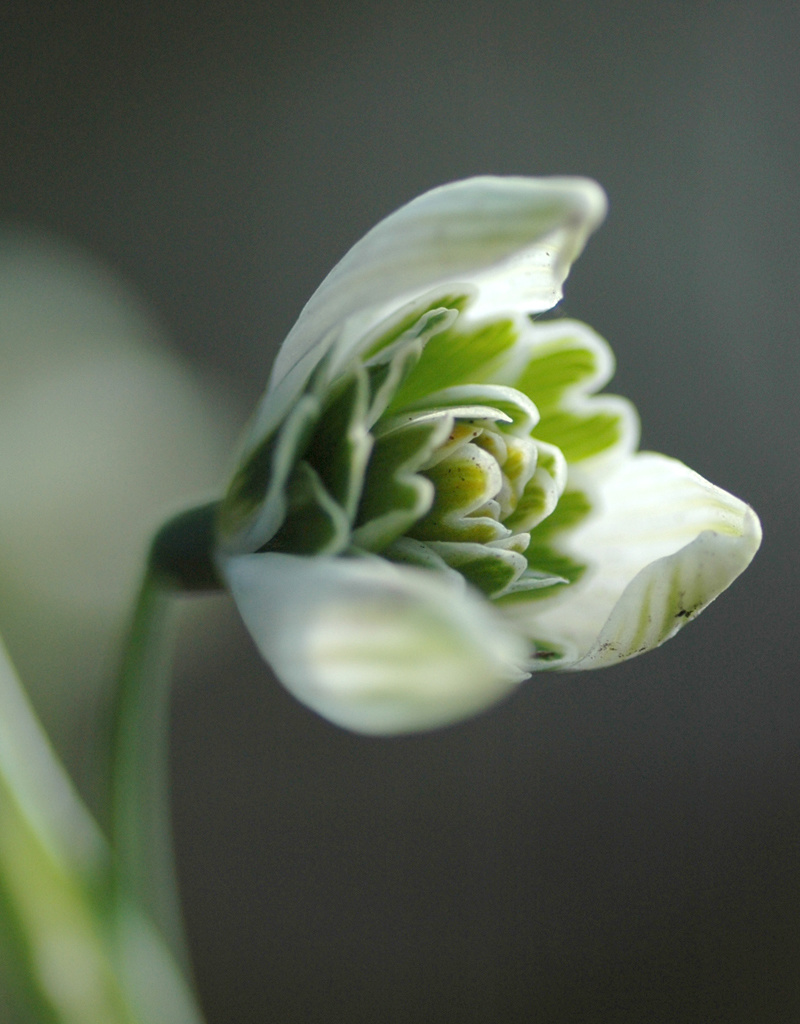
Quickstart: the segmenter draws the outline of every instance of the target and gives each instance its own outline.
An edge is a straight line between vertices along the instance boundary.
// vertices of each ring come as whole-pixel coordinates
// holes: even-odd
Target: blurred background
[[[90,804],[97,806],[96,736],[147,537],[166,515],[220,490],[236,435],[264,385],[275,348],[326,271],[374,222],[428,187],[477,173],[582,174],[596,177],[610,193],[611,214],[568,279],[564,312],[588,321],[612,342],[620,365],[612,388],[635,399],[643,419],[643,446],[670,453],[754,505],[764,521],[765,545],[749,572],[695,624],[655,654],[597,674],[537,677],[498,710],[437,734],[386,741],[349,736],[295,704],[275,683],[225,597],[187,600],[183,609],[173,730],[174,809],[182,885],[199,986],[210,1024],[275,1020],[308,1024],[564,1022],[788,1022],[800,1016],[800,704],[797,631],[800,260],[798,254],[800,9],[784,3],[531,2],[527,0],[368,2],[66,4],[11,1],[0,16],[0,627],[41,714]]]

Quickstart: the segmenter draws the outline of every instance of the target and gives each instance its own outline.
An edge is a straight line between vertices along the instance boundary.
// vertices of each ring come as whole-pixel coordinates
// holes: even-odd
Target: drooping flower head
[[[571,263],[606,212],[603,190],[587,179],[476,178],[433,189],[381,222],[350,250],[313,295],[277,356],[269,387],[253,419],[218,520],[219,565],[258,646],[289,690],[328,719],[361,732],[388,733],[428,728],[456,720],[490,705],[538,669],[590,669],[632,657],[661,644],[719,594],[748,565],[761,539],[753,510],[671,458],[637,451],[638,418],[627,399],[598,393],[613,374],[613,356],[605,341],[576,320],[532,320],[557,303]]]

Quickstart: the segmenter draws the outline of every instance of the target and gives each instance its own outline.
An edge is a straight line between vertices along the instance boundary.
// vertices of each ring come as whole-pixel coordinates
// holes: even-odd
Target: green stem
[[[182,924],[174,863],[170,809],[168,749],[174,601],[168,589],[163,587],[152,569],[148,569],[139,593],[117,691],[113,725],[111,779],[111,843],[114,854],[115,877],[118,894],[133,900],[161,931],[178,963],[186,970],[189,964]]]
[[[186,512],[167,523],[155,537],[136,606],[120,675],[113,712],[110,797],[111,841],[114,852],[117,891],[121,898],[131,898],[159,928],[178,963],[188,972],[189,959],[182,921],[174,861],[169,794],[169,734],[171,673],[174,636],[175,595],[179,592],[209,590],[219,586],[212,559],[214,505]]]

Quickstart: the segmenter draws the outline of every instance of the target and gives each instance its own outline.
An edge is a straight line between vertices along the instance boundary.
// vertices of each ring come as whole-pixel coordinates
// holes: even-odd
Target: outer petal
[[[413,299],[448,284],[477,285],[476,313],[482,313],[499,308],[535,313],[551,308],[561,298],[561,287],[573,262],[604,215],[607,203],[602,189],[591,180],[580,178],[477,177],[435,188],[393,213],[364,236],[331,271],[308,302],[278,354],[273,368],[269,398],[259,411],[251,431],[261,438],[280,422],[314,367],[334,344],[341,346],[337,361],[342,364],[372,326]]]
[[[748,565],[760,544],[761,530],[756,514],[741,501],[711,484],[678,461],[650,452],[633,456],[597,483],[593,501],[599,510],[571,533],[564,532],[563,552],[590,567],[583,579],[553,597],[507,608],[508,615],[528,634],[564,646],[566,659],[546,666],[561,668],[595,668],[621,661],[658,646],[717,597]]]
[[[222,568],[244,620],[260,649],[286,687],[301,701],[336,724],[368,734],[400,733],[437,727],[476,713],[510,692],[526,675],[527,645],[484,600],[467,588],[429,571],[394,565],[381,559],[310,558],[269,553],[237,556],[223,560]]]

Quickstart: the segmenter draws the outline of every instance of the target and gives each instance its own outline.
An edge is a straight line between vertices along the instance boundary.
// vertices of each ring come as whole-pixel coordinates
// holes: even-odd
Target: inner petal
[[[496,459],[475,444],[468,443],[461,445],[440,461],[426,470],[426,474],[436,487],[436,497],[430,514],[443,516],[454,511],[461,515],[466,515],[477,510],[486,502],[497,495],[502,485],[502,475]]]
[[[499,523],[494,513],[497,503],[493,501],[503,488],[502,473],[495,458],[472,442],[461,445],[436,464],[426,469],[424,474],[434,486],[435,498],[430,511],[409,531],[409,535],[422,540],[466,540],[482,543],[508,536],[510,532]]]

